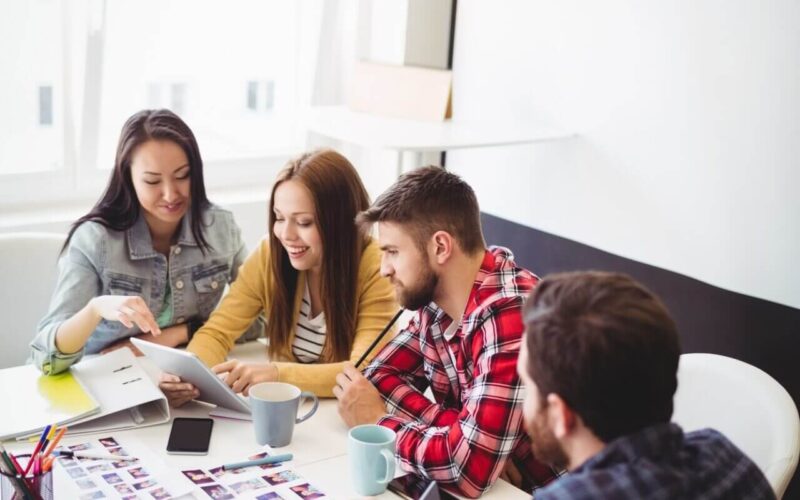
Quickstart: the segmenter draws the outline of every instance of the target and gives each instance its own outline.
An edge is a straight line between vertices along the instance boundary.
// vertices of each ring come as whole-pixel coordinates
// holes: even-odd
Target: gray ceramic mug
[[[294,426],[310,418],[316,411],[318,407],[318,398],[311,392],[302,391],[294,385],[278,382],[262,382],[249,388],[248,392],[257,442],[261,445],[268,445],[276,447],[286,446],[291,442]],[[302,417],[296,417],[301,401],[304,397],[313,400],[313,407]]]

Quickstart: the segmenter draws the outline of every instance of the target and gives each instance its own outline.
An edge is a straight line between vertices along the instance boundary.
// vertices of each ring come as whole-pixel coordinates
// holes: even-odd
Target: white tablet
[[[192,384],[200,391],[199,400],[240,412],[249,414],[251,410],[247,401],[235,393],[193,353],[160,345],[134,338],[130,338],[131,342],[157,366],[165,372],[177,375],[183,380]]]

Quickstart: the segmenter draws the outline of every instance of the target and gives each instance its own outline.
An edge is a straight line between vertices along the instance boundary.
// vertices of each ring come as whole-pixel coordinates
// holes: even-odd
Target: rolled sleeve
[[[38,367],[44,374],[49,375],[57,374],[66,371],[72,365],[80,361],[84,354],[84,348],[75,353],[66,354],[59,351],[55,344],[56,333],[61,322],[50,325],[39,331],[34,339],[31,343],[31,359],[34,365]]]

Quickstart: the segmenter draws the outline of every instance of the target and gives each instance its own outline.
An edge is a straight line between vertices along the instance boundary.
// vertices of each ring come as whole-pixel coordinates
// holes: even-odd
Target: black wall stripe
[[[723,289],[684,275],[615,255],[590,246],[515,223],[483,212],[482,223],[487,244],[506,246],[512,250],[518,263],[540,276],[555,272],[593,269],[626,273],[643,283],[661,297],[676,320],[684,353],[703,352],[720,354],[738,359],[758,367],[771,375],[790,393],[796,405],[800,406],[800,371],[797,367],[800,362],[800,309],[794,308]],[[797,471],[784,498],[800,498],[800,482]]]

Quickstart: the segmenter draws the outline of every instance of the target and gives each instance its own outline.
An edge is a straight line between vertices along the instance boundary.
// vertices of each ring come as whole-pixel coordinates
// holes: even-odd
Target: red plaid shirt
[[[389,414],[378,423],[397,431],[397,455],[403,469],[439,482],[461,495],[475,498],[488,490],[503,470],[509,456],[534,487],[545,484],[554,477],[553,470],[534,460],[525,431],[522,410],[523,392],[516,370],[516,365],[523,328],[521,309],[526,297],[539,280],[529,271],[516,267],[510,250],[494,246],[487,251],[475,281],[458,329],[449,342],[443,335],[453,321],[434,302],[420,309],[408,325],[382,350],[365,371],[367,378],[375,385],[386,401]],[[436,402],[432,402],[422,394],[430,386]]]

